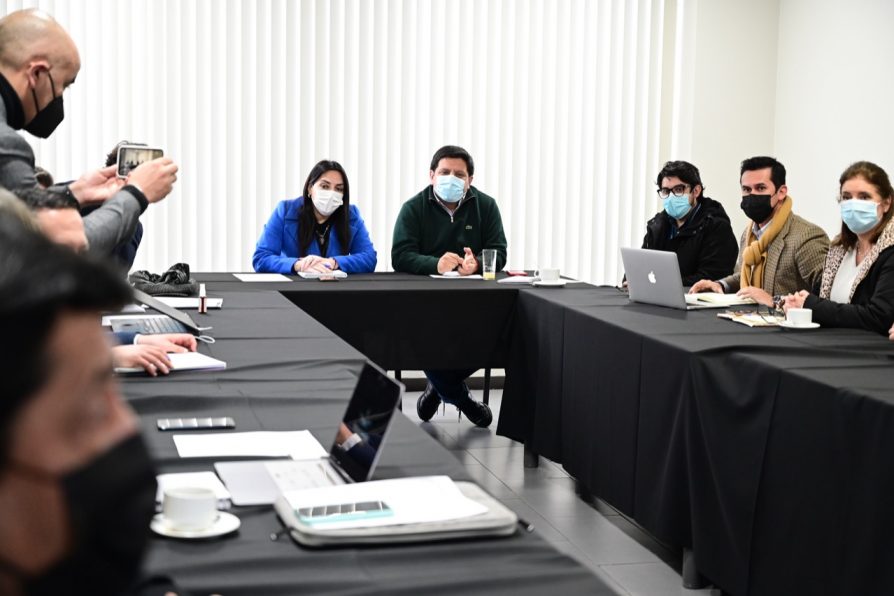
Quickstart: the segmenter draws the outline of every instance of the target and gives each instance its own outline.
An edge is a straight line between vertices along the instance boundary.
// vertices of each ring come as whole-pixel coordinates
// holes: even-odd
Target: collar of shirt
[[[758,225],[757,223],[752,222],[752,231],[756,238],[760,239],[765,230],[770,226],[772,222],[772,218],[762,225]]]
[[[16,130],[23,128],[24,124],[24,113],[22,103],[14,89],[7,79],[2,75],[0,75],[0,97],[4,103],[6,108],[7,122],[9,126]]]

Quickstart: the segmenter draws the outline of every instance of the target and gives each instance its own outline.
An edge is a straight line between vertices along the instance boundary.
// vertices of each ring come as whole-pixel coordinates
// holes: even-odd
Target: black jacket
[[[676,225],[675,220],[662,211],[655,215],[647,224],[647,229],[642,248],[676,252],[678,259],[683,285],[689,286],[702,279],[718,280],[732,273],[738,254],[738,246],[727,215],[722,205],[718,202],[707,197],[701,197],[699,210],[684,225],[673,239],[669,238],[670,226]]]
[[[894,322],[894,246],[890,246],[882,251],[872,265],[865,277],[857,286],[849,304],[844,304],[821,298],[812,292],[805,300],[804,307],[813,310],[812,320],[825,327],[840,327],[864,329],[886,335]]]

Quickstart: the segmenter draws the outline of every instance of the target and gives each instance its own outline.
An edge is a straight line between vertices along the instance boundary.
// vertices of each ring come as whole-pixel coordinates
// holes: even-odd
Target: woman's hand
[[[810,294],[805,289],[796,293],[785,296],[784,301],[783,309],[786,313],[791,308],[803,308],[806,298]]]

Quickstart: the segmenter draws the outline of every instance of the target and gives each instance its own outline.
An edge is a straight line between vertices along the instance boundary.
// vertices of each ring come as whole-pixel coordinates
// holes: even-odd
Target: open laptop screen
[[[355,482],[367,481],[378,460],[387,431],[393,419],[396,408],[403,393],[403,385],[397,381],[388,377],[383,371],[374,365],[367,363],[363,369],[338,430],[329,455],[334,463]]]

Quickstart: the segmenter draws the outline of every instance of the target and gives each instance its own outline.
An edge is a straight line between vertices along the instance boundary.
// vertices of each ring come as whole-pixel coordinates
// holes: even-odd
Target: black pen
[[[534,525],[518,516],[517,523],[522,529],[528,533],[532,533],[534,530]]]

